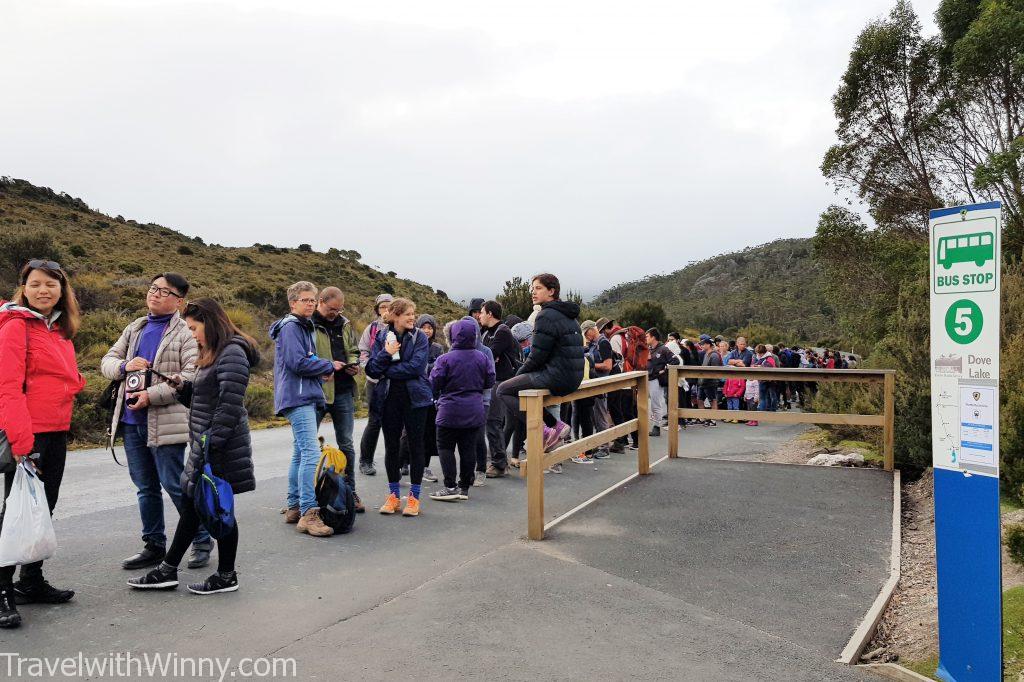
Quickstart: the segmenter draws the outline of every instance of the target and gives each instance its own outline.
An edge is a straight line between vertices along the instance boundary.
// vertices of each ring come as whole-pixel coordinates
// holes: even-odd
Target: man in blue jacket
[[[289,469],[287,503],[285,514],[285,523],[297,523],[297,531],[317,537],[326,537],[333,534],[333,529],[323,523],[320,517],[315,494],[315,472],[320,453],[317,438],[317,411],[326,405],[321,382],[343,368],[343,362],[319,358],[316,354],[312,317],[317,305],[317,287],[310,282],[300,281],[290,286],[287,291],[290,313],[270,327],[270,336],[275,342],[274,388],[275,413],[286,417],[291,425],[294,439],[293,454]]]

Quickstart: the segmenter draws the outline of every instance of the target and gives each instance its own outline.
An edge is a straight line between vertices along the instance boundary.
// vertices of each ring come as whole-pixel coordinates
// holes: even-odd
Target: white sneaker
[[[423,472],[422,479],[423,481],[432,482],[438,482],[438,477],[434,474],[430,468],[425,468]]]

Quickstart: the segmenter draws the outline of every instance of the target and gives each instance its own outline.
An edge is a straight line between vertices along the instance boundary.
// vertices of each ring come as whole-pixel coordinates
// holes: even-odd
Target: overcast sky
[[[896,0],[736,0],[731,3],[562,1],[500,3],[472,1],[346,2],[339,0],[240,0],[228,2],[4,0],[0,5],[0,172],[81,197],[97,210],[167,226],[224,245],[278,244],[357,249],[367,263],[443,289],[456,299],[493,295],[509,277],[550,270],[588,297],[615,283],[677,269],[694,260],[788,236],[810,236],[820,212],[836,198],[820,176],[819,164],[836,128],[830,104],[856,35],[870,19],[886,14]],[[937,0],[913,3],[929,33]]]

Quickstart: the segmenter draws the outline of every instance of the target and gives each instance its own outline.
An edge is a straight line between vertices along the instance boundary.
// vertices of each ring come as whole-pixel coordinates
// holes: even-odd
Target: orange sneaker
[[[403,510],[403,516],[418,516],[420,512],[420,502],[418,498],[412,497],[411,495],[407,497],[406,505]]]
[[[395,494],[391,493],[379,510],[381,514],[393,514],[397,512],[400,506],[400,500]]]

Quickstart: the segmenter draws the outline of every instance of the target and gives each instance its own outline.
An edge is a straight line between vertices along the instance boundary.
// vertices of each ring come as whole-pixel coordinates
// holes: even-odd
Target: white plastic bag
[[[57,543],[43,484],[31,464],[23,460],[17,467],[11,491],[6,501],[2,526],[0,530],[0,566],[22,565],[50,558],[56,550]]]

